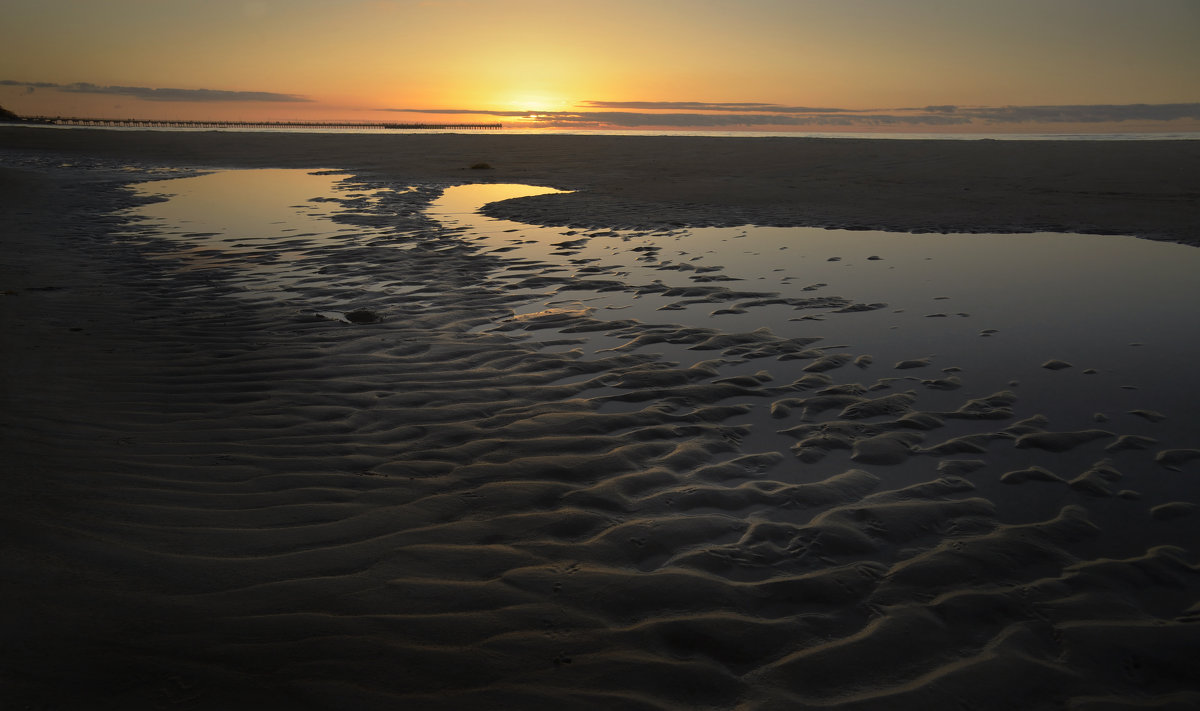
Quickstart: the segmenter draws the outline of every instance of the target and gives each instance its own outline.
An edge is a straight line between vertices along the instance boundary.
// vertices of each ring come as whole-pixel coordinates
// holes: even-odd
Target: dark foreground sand
[[[1077,229],[1195,240],[1196,144],[1058,144],[729,141],[479,136],[258,136],[0,129],[2,395],[0,481],[0,700],[5,708],[106,709],[1188,709],[1200,706],[1200,592],[1194,499],[1140,499],[1141,482],[1200,475],[1198,442],[1150,438],[1157,413],[1059,432],[1010,391],[964,395],[952,407],[927,407],[930,393],[955,393],[952,373],[917,388],[892,384],[896,369],[798,338],[619,322],[561,310],[511,320],[513,264],[436,230],[419,211],[432,192],[401,193],[354,219],[395,229],[387,240],[322,243],[297,258],[300,295],[362,315],[341,323],[289,302],[254,298],[236,272],[169,269],[110,212],[135,200],[119,186],[162,166],[284,166],[355,169],[370,189],[481,178],[464,166],[484,159],[496,167],[486,178],[586,189],[583,193],[496,206],[551,222],[625,225],[754,221],[958,229]],[[786,453],[746,447],[756,426],[785,431],[797,444]],[[565,280],[543,267],[528,273],[555,290],[630,287]],[[615,334],[639,346],[583,355],[591,333]],[[643,344],[686,346],[694,361],[669,363]],[[761,362],[760,374],[721,378],[722,367]],[[803,378],[772,379],[767,370],[803,362]]]

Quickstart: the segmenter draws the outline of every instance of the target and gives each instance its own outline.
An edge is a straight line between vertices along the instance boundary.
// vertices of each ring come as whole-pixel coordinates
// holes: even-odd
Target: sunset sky
[[[1111,131],[1200,130],[1200,0],[429,0],[4,0],[0,34],[0,105],[20,114],[108,117],[503,122],[508,127],[842,130]]]

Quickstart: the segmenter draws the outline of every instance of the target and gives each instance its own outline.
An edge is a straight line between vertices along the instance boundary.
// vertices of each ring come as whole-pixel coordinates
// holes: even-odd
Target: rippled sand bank
[[[70,708],[650,708],[1032,709],[1189,708],[1199,702],[1195,483],[1200,445],[1180,416],[1197,394],[1183,371],[1175,394],[1119,389],[1117,381],[1045,352],[997,365],[982,352],[949,362],[910,343],[902,357],[832,339],[842,319],[877,318],[885,331],[907,317],[854,294],[775,294],[731,278],[731,269],[681,268],[652,247],[673,238],[665,232],[572,231],[537,257],[520,250],[535,228],[497,227],[513,246],[429,216],[446,172],[424,183],[364,174],[301,210],[330,227],[257,242],[258,233],[226,238],[112,211],[145,202],[119,185],[154,176],[146,163],[127,173],[102,156],[68,166],[26,153],[17,170],[4,170],[3,328],[4,694],[16,704]],[[657,318],[597,306],[618,296],[656,305]],[[787,330],[746,327],[771,309],[791,309]],[[950,310],[922,323],[948,325],[970,320]],[[1083,394],[1095,387],[1110,399],[1101,412]]]

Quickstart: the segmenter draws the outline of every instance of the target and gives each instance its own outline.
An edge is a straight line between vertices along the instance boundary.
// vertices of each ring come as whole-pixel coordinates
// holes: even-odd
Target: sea
[[[375,129],[350,128],[346,129],[294,127],[281,128],[253,127],[189,128],[121,127],[84,127],[48,125],[37,127],[52,130],[76,130],[80,128],[125,131],[209,132],[214,131],[265,133],[386,133],[409,134],[448,133],[510,135],[593,135],[616,136],[671,136],[749,138],[804,138],[914,140],[1122,141],[1200,140],[1200,131],[1140,132],[1136,131],[1102,132],[968,132],[816,131],[670,130],[633,130],[525,128],[505,126],[500,129]]]

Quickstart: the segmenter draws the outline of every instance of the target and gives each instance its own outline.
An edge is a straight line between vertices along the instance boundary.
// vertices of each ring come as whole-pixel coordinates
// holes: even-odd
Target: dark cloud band
[[[49,89],[69,93],[79,93],[127,96],[152,101],[185,102],[308,102],[312,100],[302,96],[269,92],[229,91],[225,90],[205,89],[157,88],[124,86],[103,86],[82,82],[70,84],[59,84],[43,82],[29,82],[9,80],[0,80],[0,85],[25,87],[31,89]]]
[[[603,125],[627,128],[787,126],[806,127],[816,126],[863,127],[898,126],[949,126],[975,124],[1052,123],[1117,123],[1127,121],[1151,121],[1200,120],[1200,103],[1158,104],[968,107],[948,105],[868,111],[830,108],[804,110],[800,107],[779,107],[769,104],[724,104],[700,102],[612,102],[591,101],[582,103],[589,108],[642,109],[634,111],[566,111],[542,112],[469,109],[385,109],[408,113],[489,115],[494,117],[525,118],[538,125],[550,127],[591,127]],[[684,108],[708,113],[679,112]]]
[[[586,101],[582,103],[589,109],[626,109],[649,110],[738,112],[746,113],[801,114],[853,113],[849,109],[835,108],[802,107],[763,103],[724,103],[702,102],[652,102]]]
[[[1200,103],[1181,103],[1173,104],[1089,105],[1047,106],[1015,106],[992,108],[959,108],[953,113],[989,122],[1014,122],[1087,123],[1133,121],[1166,121],[1200,118]]]

